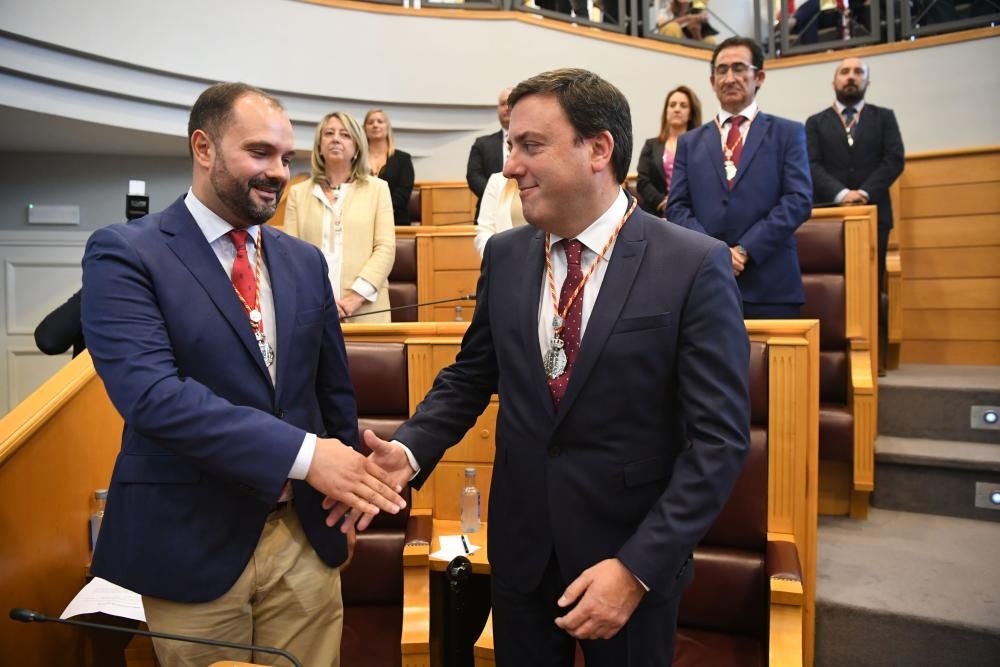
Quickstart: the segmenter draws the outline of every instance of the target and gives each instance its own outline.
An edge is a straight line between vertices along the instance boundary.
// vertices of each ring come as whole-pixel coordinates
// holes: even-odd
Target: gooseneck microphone
[[[296,667],[302,667],[301,663],[292,655],[286,651],[277,648],[180,635],[135,629],[123,628],[104,624],[51,617],[29,609],[21,608],[11,608],[9,615],[11,619],[22,622],[50,622],[93,629],[145,636],[154,638],[193,643],[242,650],[253,651],[281,656],[285,658]]]
[[[418,308],[426,306],[461,301],[476,300],[476,294],[468,294],[455,297],[418,303],[402,305],[363,313],[350,316],[346,319],[352,323],[355,319],[363,318],[371,315],[408,309]]]

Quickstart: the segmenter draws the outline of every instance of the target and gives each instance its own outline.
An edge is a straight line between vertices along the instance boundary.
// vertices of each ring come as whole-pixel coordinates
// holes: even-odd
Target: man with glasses
[[[681,136],[678,145],[666,216],[669,221],[720,239],[730,247],[733,271],[741,291],[744,313],[746,319],[798,317],[804,294],[794,238],[795,231],[811,214],[812,186],[803,124],[760,112],[754,96],[765,80],[763,52],[758,44],[749,38],[732,37],[719,44],[712,55],[710,80],[722,108],[712,121]]]

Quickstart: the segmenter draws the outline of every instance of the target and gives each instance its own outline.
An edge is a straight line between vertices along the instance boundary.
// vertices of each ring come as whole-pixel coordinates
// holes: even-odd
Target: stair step
[[[1000,552],[1000,524],[871,508],[867,521],[820,516],[818,538],[816,666],[823,667],[914,665],[961,665],[965,667],[996,665],[1000,650],[1000,568],[996,568],[996,554]]]
[[[1000,430],[972,429],[970,422],[970,408],[975,405],[1000,406],[1000,367],[908,365],[892,371],[879,380],[879,411],[878,430],[880,434],[903,437],[1000,444]]]
[[[1000,523],[1000,508],[993,509],[994,505],[977,506],[977,493],[987,497],[995,490],[1000,490],[1000,447],[989,444],[907,438],[879,435],[875,444],[875,489],[872,495],[872,505],[884,509],[931,514]]]
[[[892,463],[918,466],[983,471],[1000,472],[1000,448],[992,444],[879,435],[875,442],[875,458],[877,463]]]

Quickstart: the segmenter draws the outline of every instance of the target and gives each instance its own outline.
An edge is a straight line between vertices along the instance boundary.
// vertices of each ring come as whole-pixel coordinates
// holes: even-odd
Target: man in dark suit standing
[[[464,435],[496,392],[500,403],[490,499],[489,555],[492,571],[493,632],[498,666],[572,666],[575,640],[581,640],[588,666],[670,665],[679,596],[692,577],[691,553],[724,505],[748,448],[748,342],[728,248],[714,239],[670,225],[640,210],[622,188],[632,151],[631,118],[627,101],[618,89],[589,71],[568,68],[544,73],[520,83],[511,94],[510,154],[503,173],[518,182],[525,218],[532,223],[492,237],[485,249],[475,312],[455,363],[442,371],[414,415],[394,436],[401,447],[390,450],[369,431],[364,438],[377,446],[376,460],[402,480],[420,487],[447,449]]]
[[[713,121],[680,136],[666,215],[669,221],[720,239],[730,247],[733,271],[741,290],[745,318],[797,318],[805,296],[793,233],[811,214],[812,190],[804,129],[800,123],[761,112],[754,97],[765,79],[763,54],[758,44],[749,38],[731,37],[719,44],[712,55],[710,79],[722,109]]]
[[[469,187],[477,197],[475,220],[478,220],[481,202],[488,180],[495,173],[502,171],[508,153],[507,139],[510,117],[508,99],[511,89],[507,87],[499,93],[497,108],[497,115],[502,129],[495,133],[478,137],[475,141],[469,156],[466,176]]]
[[[339,568],[349,554],[344,534],[324,526],[323,496],[337,497],[358,512],[397,511],[404,501],[380,480],[389,478],[348,444],[357,444],[357,409],[348,374],[345,348],[323,256],[317,248],[262,225],[272,216],[289,177],[289,162],[294,152],[292,125],[278,99],[244,84],[217,84],[204,91],[191,109],[188,143],[193,160],[193,185],[187,194],[162,212],[98,230],[89,239],[83,263],[82,314],[84,333],[96,369],[126,425],[92,566],[93,573],[141,594],[150,630],[285,648],[307,665],[338,665],[342,622]],[[154,639],[161,666],[201,665],[220,660],[254,661],[252,653]]]
[[[836,98],[832,106],[810,117],[806,123],[809,158],[814,184],[814,198],[818,204],[860,205],[873,204],[878,207],[878,277],[880,294],[885,290],[885,261],[888,238],[893,225],[893,215],[889,189],[902,172],[904,165],[904,147],[897,121],[892,110],[866,103],[864,98],[870,82],[870,70],[860,58],[847,58],[838,65],[833,82]],[[887,323],[884,309],[880,307],[879,336],[884,350]],[[880,363],[885,354],[880,354]]]

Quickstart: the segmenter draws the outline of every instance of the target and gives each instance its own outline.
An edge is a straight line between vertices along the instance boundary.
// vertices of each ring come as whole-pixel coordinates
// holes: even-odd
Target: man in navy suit
[[[475,312],[455,363],[442,371],[414,415],[394,436],[402,446],[393,450],[366,431],[381,466],[420,487],[444,453],[468,431],[495,392],[499,394],[497,437],[489,504],[489,558],[492,574],[493,633],[498,666],[520,667],[572,665],[575,640],[581,640],[588,666],[671,665],[679,596],[694,574],[690,555],[719,512],[741,468],[749,444],[748,343],[728,248],[714,239],[673,226],[642,211],[622,188],[632,151],[630,106],[619,90],[589,71],[571,69],[547,72],[520,83],[511,94],[510,154],[503,173],[518,182],[525,218],[532,223],[492,237],[485,249]]]
[[[888,240],[893,224],[893,215],[889,189],[902,172],[904,164],[904,148],[897,120],[892,110],[867,103],[864,98],[870,81],[870,73],[866,64],[858,58],[847,58],[838,65],[833,82],[836,99],[832,106],[810,117],[806,122],[808,149],[816,200],[820,204],[858,205],[875,204],[878,210],[878,273],[880,294],[885,288],[885,259]],[[880,341],[884,349],[886,336],[886,315],[880,307],[879,327]],[[879,355],[880,367],[884,357],[884,353]]]
[[[510,118],[508,99],[511,89],[506,88],[499,93],[497,105],[497,116],[502,128],[498,132],[478,137],[475,141],[469,156],[466,176],[468,185],[477,198],[475,216],[474,220],[478,220],[481,202],[489,177],[495,173],[502,171],[507,152],[506,144]]]
[[[308,665],[338,665],[342,614],[338,566],[349,556],[344,533],[324,526],[323,496],[334,497],[361,513],[398,510],[404,501],[380,480],[389,477],[347,444],[357,444],[357,409],[347,369],[345,348],[323,256],[316,248],[262,225],[272,216],[289,176],[289,162],[294,151],[292,125],[278,100],[245,84],[217,84],[204,91],[190,111],[189,146],[193,160],[193,185],[187,194],[162,212],[96,231],[88,242],[84,260],[82,316],[85,336],[97,371],[126,425],[91,572],[142,594],[147,621],[151,630],[282,647]],[[223,659],[253,661],[251,653],[156,640],[160,665],[206,664]]]
[[[731,251],[732,269],[741,290],[745,318],[797,318],[804,295],[793,232],[811,215],[812,188],[803,124],[760,112],[754,96],[765,80],[763,52],[753,40],[734,36],[719,44],[712,55],[710,79],[722,110],[711,122],[680,137],[666,215],[669,221],[723,240]]]

